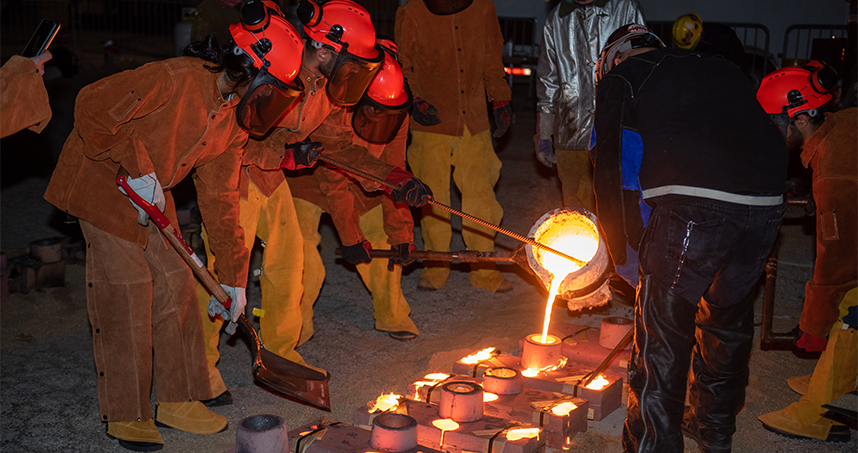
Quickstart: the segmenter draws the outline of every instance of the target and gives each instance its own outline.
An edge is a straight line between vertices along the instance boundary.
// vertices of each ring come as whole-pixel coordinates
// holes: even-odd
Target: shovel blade
[[[289,360],[270,352],[265,349],[259,349],[260,364],[254,371],[254,377],[274,390],[285,395],[292,397],[310,406],[331,412],[327,375]]]

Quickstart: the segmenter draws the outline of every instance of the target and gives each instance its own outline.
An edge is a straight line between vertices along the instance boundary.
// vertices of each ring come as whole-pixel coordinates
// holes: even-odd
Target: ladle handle
[[[500,227],[438,202],[430,198],[429,204],[488,228],[513,238],[522,242],[555,254],[571,261],[580,267],[583,267],[588,263],[563,253],[540,243],[531,238],[526,237]],[[400,187],[375,176],[350,166],[331,159],[323,155],[319,155],[319,160],[344,170],[348,172],[380,184],[391,189],[399,189]]]

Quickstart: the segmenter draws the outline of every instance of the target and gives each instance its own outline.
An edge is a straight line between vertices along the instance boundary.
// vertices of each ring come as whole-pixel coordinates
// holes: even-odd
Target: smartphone
[[[48,19],[43,19],[29,41],[21,55],[24,57],[33,57],[42,54],[48,47],[60,29],[60,25],[58,22]]]

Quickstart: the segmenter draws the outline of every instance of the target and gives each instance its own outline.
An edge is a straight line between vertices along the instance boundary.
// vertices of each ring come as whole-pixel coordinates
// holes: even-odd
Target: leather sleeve
[[[247,140],[246,134],[239,134],[228,150],[202,165],[196,166],[195,181],[198,203],[203,222],[206,226],[210,247],[215,257],[215,274],[219,282],[228,286],[245,287],[247,283],[249,262],[249,252],[244,244],[244,233],[239,223],[239,174],[242,153]]]
[[[52,116],[47,92],[42,78],[34,62],[28,58],[13,55],[0,69],[0,137],[6,137],[26,128],[39,133],[46,127]]]
[[[122,72],[100,80],[83,88],[75,101],[75,126],[79,134],[86,144],[86,156],[96,161],[110,159],[126,168],[131,175],[143,175],[154,172],[155,168],[143,143],[138,137],[138,132],[131,123],[135,120],[155,112],[168,103],[174,94],[175,82],[173,74],[162,65],[149,64],[134,70]]]

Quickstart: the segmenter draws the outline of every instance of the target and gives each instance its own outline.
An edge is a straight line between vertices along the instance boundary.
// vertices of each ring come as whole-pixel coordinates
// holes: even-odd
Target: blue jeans
[[[663,286],[669,288],[688,302],[695,304],[702,298],[714,306],[724,308],[734,305],[746,297],[758,281],[776,239],[780,223],[784,215],[785,206],[748,206],[700,198],[682,197],[669,202],[657,204],[648,223],[640,248],[641,275],[651,275]]]

